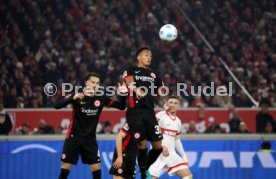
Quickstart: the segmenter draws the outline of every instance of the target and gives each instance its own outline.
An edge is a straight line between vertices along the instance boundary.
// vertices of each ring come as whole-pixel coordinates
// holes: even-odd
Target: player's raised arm
[[[120,131],[117,136],[116,139],[116,144],[117,158],[115,162],[113,164],[114,168],[118,169],[119,168],[122,166],[123,161],[122,146],[122,142],[123,140],[126,136],[125,132],[122,131],[124,130],[120,130]]]
[[[126,107],[126,95],[128,90],[124,83],[121,85],[119,82],[118,84],[118,90],[120,93],[121,94],[117,96],[118,100],[113,100],[108,97],[105,97],[104,103],[107,108],[112,107],[117,109],[124,110]]]
[[[55,103],[54,107],[55,109],[59,109],[71,103],[75,100],[81,99],[80,100],[84,98],[84,94],[82,93],[78,93],[73,96],[71,93],[70,95],[65,97],[65,98],[60,100]]]
[[[128,69],[128,70],[124,72],[123,77],[126,84],[126,85],[130,91],[128,92],[135,92],[137,99],[142,99],[145,95],[144,91],[139,88],[137,88],[137,87],[134,80],[134,70],[132,68]]]

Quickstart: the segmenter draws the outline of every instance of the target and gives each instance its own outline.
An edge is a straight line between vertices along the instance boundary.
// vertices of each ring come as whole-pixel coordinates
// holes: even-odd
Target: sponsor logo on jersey
[[[98,100],[97,99],[94,103],[95,106],[98,107],[100,106],[101,102]]]
[[[140,76],[136,75],[135,78],[136,81],[143,81],[154,82],[154,78],[153,77],[145,76]]]
[[[167,135],[175,137],[175,136],[179,134],[177,131],[169,130],[162,128],[161,129],[161,130],[163,134],[167,134]]]
[[[96,115],[98,113],[98,109],[94,109],[94,110],[91,109],[87,109],[81,108],[81,112],[84,113],[89,116],[94,115]]]

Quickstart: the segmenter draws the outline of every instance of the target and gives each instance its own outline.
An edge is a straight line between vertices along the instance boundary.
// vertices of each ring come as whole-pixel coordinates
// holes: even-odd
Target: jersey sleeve
[[[124,110],[126,106],[126,101],[125,97],[121,97],[120,99],[122,100],[116,101],[118,100],[113,100],[110,98],[106,96],[104,96],[104,106],[108,107],[106,108],[112,107],[117,109]]]
[[[128,69],[124,71],[123,76],[123,78],[124,80],[129,77],[133,77],[134,75],[134,68],[128,68]]]
[[[177,132],[178,130],[177,135],[180,135],[181,131],[182,124],[180,118],[178,121],[178,128]]]
[[[69,105],[67,104],[73,103],[74,100],[73,99],[74,94],[70,94],[66,96],[65,97],[65,98],[58,101],[54,104],[54,107],[55,109],[59,109],[63,107]]]
[[[125,123],[122,128],[121,131],[125,133],[125,134],[129,134],[129,127],[127,123]]]
[[[159,127],[160,125],[162,122],[162,120],[163,112],[161,112],[163,111],[159,112],[156,114],[156,118],[159,124]]]

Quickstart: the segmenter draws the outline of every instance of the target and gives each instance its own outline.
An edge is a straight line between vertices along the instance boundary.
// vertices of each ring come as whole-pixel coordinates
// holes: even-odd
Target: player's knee
[[[71,164],[69,163],[62,162],[62,164],[61,168],[69,170],[71,169]]]
[[[146,149],[147,147],[147,141],[145,140],[141,140],[143,141],[139,141],[137,144],[139,149]]]
[[[155,149],[162,149],[162,144],[161,139],[160,141],[156,141],[152,142],[152,148]]]
[[[100,164],[101,163],[96,163],[98,164],[94,164],[90,165],[91,171],[93,172],[101,169]]]

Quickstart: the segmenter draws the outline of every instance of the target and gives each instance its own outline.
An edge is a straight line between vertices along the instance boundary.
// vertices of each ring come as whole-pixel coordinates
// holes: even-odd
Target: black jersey
[[[152,109],[154,108],[153,98],[158,95],[158,89],[163,86],[163,83],[160,77],[149,68],[145,68],[139,67],[135,66],[137,67],[131,67],[125,71],[123,76],[124,78],[129,77],[133,77],[135,84],[138,89],[139,86],[142,90],[143,88],[147,89],[147,95],[143,98],[139,100],[136,97],[136,95],[134,91],[132,96],[130,92],[129,93],[129,102],[128,107],[131,108],[142,106]],[[154,86],[154,88],[150,89],[150,86]]]
[[[129,131],[129,127],[127,123],[125,123],[121,130],[126,134],[126,135],[123,140],[122,143],[122,153],[132,152],[136,152],[138,150],[137,146],[137,142],[136,141],[132,136]]]
[[[72,103],[73,108],[72,117],[66,138],[69,138],[69,136],[91,137],[95,137],[96,131],[97,126],[100,115],[104,106],[107,107],[113,107],[122,110],[126,109],[125,108],[125,100],[115,101],[104,95],[102,96],[94,96],[92,97],[86,96],[81,100],[73,100],[73,95],[70,95],[70,96],[56,103],[55,108],[58,109],[63,107],[69,104],[70,103]]]

